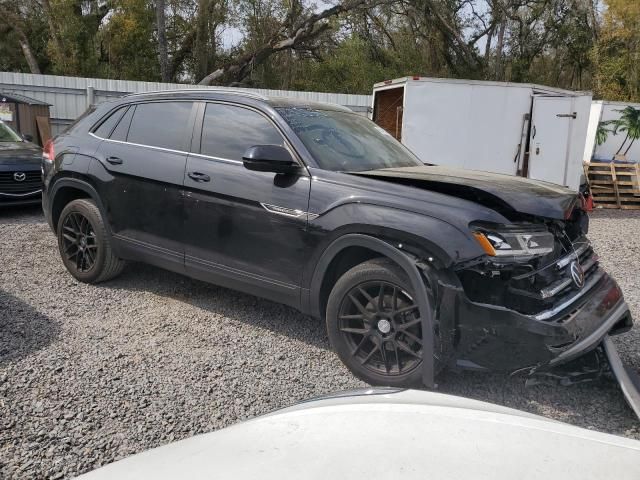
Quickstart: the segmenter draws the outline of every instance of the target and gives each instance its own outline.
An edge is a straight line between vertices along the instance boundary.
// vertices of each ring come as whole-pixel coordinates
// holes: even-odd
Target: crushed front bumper
[[[596,348],[605,337],[629,330],[633,324],[629,309],[616,282],[603,269],[599,269],[582,290],[550,310],[534,315],[526,315],[500,306],[476,303],[469,300],[461,286],[440,282],[441,299],[439,311],[440,326],[456,330],[453,357],[459,367],[486,370],[515,372],[520,370],[539,371],[570,361]]]

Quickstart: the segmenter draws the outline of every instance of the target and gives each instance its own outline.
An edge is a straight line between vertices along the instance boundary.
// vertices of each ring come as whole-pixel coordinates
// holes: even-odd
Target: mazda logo
[[[23,172],[15,172],[13,175],[14,180],[18,182],[21,182],[25,180],[26,178],[26,174]]]
[[[570,272],[571,278],[575,286],[580,290],[584,285],[584,272],[578,261],[573,261],[570,265]]]

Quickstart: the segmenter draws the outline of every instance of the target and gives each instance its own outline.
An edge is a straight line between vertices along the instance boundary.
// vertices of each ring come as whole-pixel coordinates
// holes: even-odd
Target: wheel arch
[[[316,265],[311,281],[309,303],[309,311],[312,316],[319,319],[323,319],[327,304],[322,304],[323,299],[322,295],[327,295],[327,274],[330,275],[337,262],[349,255],[347,265],[360,258],[364,261],[377,257],[386,257],[398,265],[407,275],[411,282],[421,316],[424,345],[424,351],[422,367],[422,378],[424,385],[430,388],[434,386],[433,333],[433,310],[429,305],[429,301],[421,274],[413,257],[386,241],[366,234],[355,233],[344,235],[333,241],[324,251]]]
[[[57,232],[57,226],[60,214],[66,205],[73,200],[81,198],[89,198],[95,202],[101,214],[105,220],[107,219],[106,212],[99,195],[94,187],[90,183],[85,180],[73,177],[66,177],[56,180],[50,193],[51,203],[50,207],[52,228]],[[110,235],[109,223],[105,221],[105,225],[107,228],[107,233]]]

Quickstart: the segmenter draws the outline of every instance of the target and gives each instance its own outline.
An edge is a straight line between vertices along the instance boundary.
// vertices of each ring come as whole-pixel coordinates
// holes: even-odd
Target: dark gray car
[[[42,151],[40,147],[28,141],[15,132],[6,124],[0,121],[0,206],[32,204],[39,204],[41,200],[42,185],[41,172]]]

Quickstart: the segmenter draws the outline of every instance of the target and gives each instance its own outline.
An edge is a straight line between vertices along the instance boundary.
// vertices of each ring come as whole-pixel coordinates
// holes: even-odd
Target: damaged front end
[[[587,238],[589,220],[576,193],[564,187],[517,177],[437,166],[419,166],[358,172],[352,174],[412,188],[418,198],[418,190],[429,192],[425,199],[425,212],[438,218],[446,216],[448,221],[468,236],[468,247],[451,251],[454,264],[437,266],[430,257],[419,259],[414,263],[422,272],[436,308],[433,316],[434,356],[442,364],[468,369],[526,373],[565,383],[577,383],[601,372],[602,358],[607,357],[609,365],[616,364],[616,354],[609,337],[629,330],[633,326],[630,311],[616,282],[600,267],[598,258]],[[621,366],[614,371],[629,402],[640,412],[640,389]],[[589,352],[592,362],[583,362]],[[456,199],[447,209],[448,199]],[[422,329],[431,328],[427,321]]]
[[[617,283],[599,265],[598,258],[585,235],[588,229],[588,217],[580,208],[575,208],[566,220],[535,219],[538,221],[517,222],[504,226],[475,223],[469,226],[487,254],[479,258],[456,266],[452,278],[439,284],[441,302],[438,321],[455,329],[455,357],[460,367],[508,371],[526,370],[532,373],[572,360],[596,348],[606,336],[624,332],[632,327],[632,318]]]

